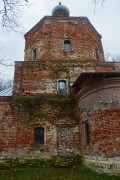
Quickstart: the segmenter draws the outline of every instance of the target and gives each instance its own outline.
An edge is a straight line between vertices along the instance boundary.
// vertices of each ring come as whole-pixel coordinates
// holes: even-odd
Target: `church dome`
[[[60,3],[59,2],[59,6],[58,4],[57,6],[53,8],[52,12],[52,16],[67,16],[67,18],[70,14],[69,9],[65,6]]]

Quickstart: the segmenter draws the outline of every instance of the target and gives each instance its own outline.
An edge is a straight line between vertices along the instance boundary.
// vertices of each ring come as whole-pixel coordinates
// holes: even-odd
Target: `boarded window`
[[[66,96],[67,92],[67,88],[66,81],[64,80],[59,80],[58,83],[58,94],[62,96]]]
[[[71,127],[63,127],[61,126],[57,128],[57,141],[58,139],[57,143],[58,147],[58,151],[59,155],[62,155],[68,152],[65,150],[70,149],[71,149],[72,152],[72,150],[74,145],[73,138],[73,128]]]
[[[64,43],[64,52],[71,52],[71,44],[70,40],[65,40]]]
[[[32,59],[35,60],[36,58],[36,49],[35,47],[32,51]]]
[[[89,145],[90,143],[89,128],[89,123],[87,121],[85,124],[85,137],[86,145]]]
[[[37,145],[44,145],[44,128],[42,127],[35,127],[34,130],[34,144]]]

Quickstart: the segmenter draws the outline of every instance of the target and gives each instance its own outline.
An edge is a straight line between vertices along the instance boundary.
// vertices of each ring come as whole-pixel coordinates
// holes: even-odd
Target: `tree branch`
[[[5,60],[1,58],[0,60],[0,64],[4,66],[8,66],[6,67],[10,66],[13,67],[15,65],[13,64],[9,64],[5,63]]]
[[[94,13],[96,10],[97,5],[98,6],[102,7],[106,0],[91,0],[91,3],[94,4]]]
[[[22,17],[20,17],[22,10],[22,9],[24,6],[28,6],[29,5],[27,0],[1,0],[0,9],[0,15],[2,18],[1,23],[2,27],[5,27],[7,29],[11,29],[16,31],[20,26],[21,28],[20,18]]]

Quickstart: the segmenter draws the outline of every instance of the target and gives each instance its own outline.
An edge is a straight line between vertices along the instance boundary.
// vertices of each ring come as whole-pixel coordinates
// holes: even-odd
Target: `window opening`
[[[89,145],[90,143],[89,128],[89,123],[87,121],[85,124],[85,133],[86,145]]]
[[[34,130],[34,144],[37,145],[44,145],[44,128],[42,127],[35,127]]]
[[[64,52],[71,52],[71,44],[70,40],[65,40],[64,43]]]
[[[36,48],[32,50],[32,59],[35,60],[36,58]]]
[[[99,60],[99,56],[97,48],[96,49],[96,56],[97,60]]]
[[[58,91],[59,95],[64,96],[67,94],[67,85],[65,80],[62,80],[58,81]]]

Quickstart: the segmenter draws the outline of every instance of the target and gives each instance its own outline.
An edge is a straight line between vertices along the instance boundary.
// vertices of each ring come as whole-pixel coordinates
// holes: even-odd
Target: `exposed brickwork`
[[[1,99],[0,104],[0,130],[1,134],[0,141],[0,152],[1,150],[0,158],[4,159],[6,158],[11,159],[9,158],[30,157],[37,158],[39,157],[55,155],[59,153],[58,147],[58,143],[59,139],[57,135],[58,127],[63,128],[61,127],[68,129],[70,128],[70,132],[72,132],[71,136],[73,137],[74,146],[73,150],[73,146],[69,146],[66,144],[69,144],[68,139],[65,141],[67,152],[65,152],[69,154],[74,153],[79,153],[78,149],[80,145],[79,135],[79,131],[77,127],[78,125],[75,120],[64,116],[64,120],[63,118],[58,116],[58,119],[56,119],[55,112],[50,105],[51,104],[42,105],[43,107],[42,106],[40,110],[41,112],[43,108],[43,114],[45,114],[45,116],[36,116],[35,120],[33,117],[31,120],[32,115],[30,113],[28,117],[28,115],[24,109],[20,110],[20,109],[17,105],[13,107],[12,102],[13,101],[8,99],[4,103]],[[43,127],[45,130],[45,141],[44,146],[40,147],[38,147],[34,146],[34,128],[37,127]],[[61,149],[60,154],[65,153],[64,149]]]
[[[118,66],[114,66],[114,63],[97,63],[93,61],[89,62],[90,61],[82,61],[66,62],[62,62],[58,61],[54,62],[35,61],[35,62],[30,61],[28,62],[16,62],[15,68],[14,87],[14,95],[26,94],[27,95],[46,94],[44,93],[51,94],[56,94],[58,93],[57,88],[57,82],[59,79],[63,79],[67,80],[68,90],[68,94],[70,94],[70,87],[75,81],[79,74],[83,72],[119,72]]]
[[[85,135],[83,132],[82,136],[82,143],[84,147],[87,154],[88,155],[94,156],[96,155],[104,157],[119,157],[120,155],[120,134],[119,130],[120,126],[120,106],[119,108],[120,100],[119,102],[120,96],[120,78],[104,78],[102,79],[97,79],[93,81],[87,85],[80,89],[82,90],[77,95],[79,98],[79,104],[81,120],[81,127],[82,131],[84,131],[84,125],[83,127],[84,122],[88,121],[89,122],[90,130],[90,146],[86,146],[85,143]],[[89,77],[89,82],[91,81]]]
[[[97,163],[97,161],[109,161],[118,162],[120,155],[120,99],[120,63],[104,62],[104,55],[100,35],[94,28],[86,17],[63,17],[65,16],[56,17],[46,16],[25,35],[25,55],[24,62],[15,62],[15,68],[13,94],[12,98],[4,97],[0,97],[0,159],[9,158],[7,159],[26,157],[37,158],[55,155],[70,155],[81,154],[89,159],[89,162],[93,160]],[[34,128],[39,127],[44,128],[44,145],[36,146],[34,142]],[[67,92],[66,97],[59,97],[59,80],[65,81]],[[71,52],[64,52],[64,40],[69,40],[71,47]],[[115,167],[119,167],[117,162]]]
[[[32,59],[32,49],[36,48],[36,59],[37,61],[41,60],[50,61],[62,61],[67,60],[65,61],[76,60],[93,60],[104,61],[103,49],[102,47],[101,40],[101,36],[94,30],[91,24],[87,18],[78,18],[62,17],[45,17],[44,20],[41,20],[39,28],[34,29],[34,32],[31,32],[25,36],[26,40],[25,55],[25,61],[31,61]],[[65,53],[64,50],[64,40],[65,40],[68,39],[71,41],[72,50],[71,53]]]

